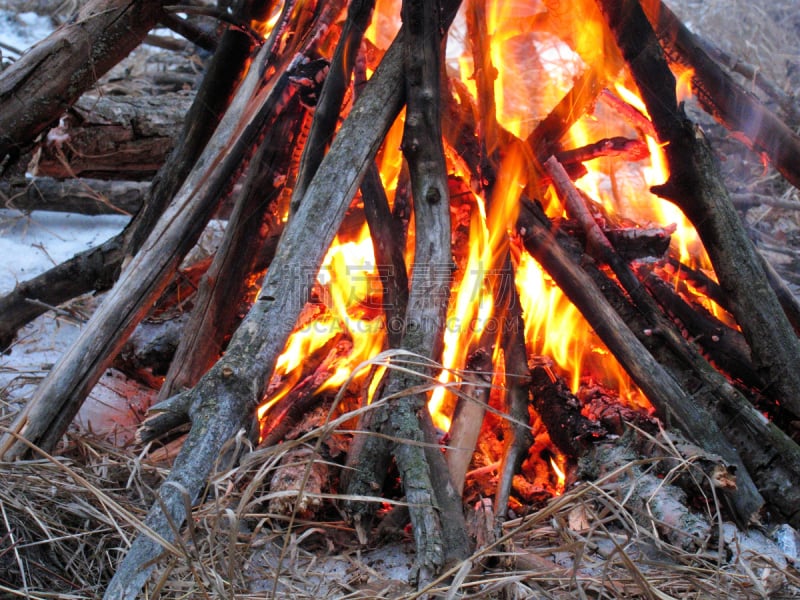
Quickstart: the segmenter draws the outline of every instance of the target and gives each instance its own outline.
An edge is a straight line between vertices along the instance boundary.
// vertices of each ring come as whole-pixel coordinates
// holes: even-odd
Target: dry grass
[[[419,598],[431,593],[444,597],[495,598],[751,598],[800,597],[800,578],[792,568],[774,564],[776,556],[740,554],[731,560],[716,505],[711,503],[706,516],[716,526],[704,547],[689,551],[666,542],[661,523],[636,503],[634,470],[650,468],[654,461],[631,460],[592,483],[583,483],[528,516],[504,523],[498,539],[478,549],[468,561],[452,567],[424,590],[414,591],[404,582],[412,557],[407,540],[384,542],[377,548],[358,548],[354,533],[338,520],[332,506],[341,496],[325,498],[330,507],[314,522],[268,513],[270,477],[285,454],[299,445],[317,447],[338,425],[334,422],[281,446],[246,452],[238,467],[216,474],[177,541],[166,548],[143,598]],[[0,489],[0,513],[4,534],[0,539],[0,592],[31,598],[96,598],[112,574],[115,563],[131,540],[164,472],[131,454],[106,447],[90,439],[73,437],[67,455],[1,465],[4,485]],[[683,464],[672,472],[674,478],[690,466]],[[777,581],[783,584],[779,591],[768,587]]]

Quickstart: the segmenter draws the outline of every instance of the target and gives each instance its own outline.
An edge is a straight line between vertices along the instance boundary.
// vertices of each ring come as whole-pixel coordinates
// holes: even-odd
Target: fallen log
[[[163,13],[161,0],[147,0],[136,2],[128,0],[93,0],[82,7],[74,20],[58,28],[49,36],[35,45],[3,72],[0,78],[0,168],[4,170],[32,144],[36,136],[60,118],[73,102],[105,73],[141,43],[148,31],[156,25]]]
[[[5,317],[0,324],[0,350],[7,348],[20,327],[46,311],[46,306],[56,306],[84,293],[108,289],[118,277],[124,258],[135,255],[193,167],[227,107],[244,73],[253,48],[253,42],[249,35],[231,27],[224,33],[219,49],[213,57],[177,140],[173,151],[153,181],[143,206],[122,233],[108,240],[99,246],[79,254],[37,277],[22,283],[8,295],[0,299],[0,306]],[[256,16],[264,7],[254,0],[241,4],[242,16]],[[28,303],[28,298],[40,300],[45,304]]]
[[[83,95],[60,119],[58,125],[46,131],[29,168],[35,176],[44,177],[65,178],[82,177],[98,179],[127,179],[136,180],[151,179],[163,164],[173,147],[194,97],[193,93],[170,93],[156,96],[101,96]]]
[[[5,207],[26,212],[40,210],[44,211],[67,212],[88,215],[115,214],[135,214],[141,208],[145,196],[150,186],[149,182],[118,180],[108,181],[93,179],[76,179],[58,180],[48,177],[38,177],[33,179],[21,178],[0,181],[0,195]]]

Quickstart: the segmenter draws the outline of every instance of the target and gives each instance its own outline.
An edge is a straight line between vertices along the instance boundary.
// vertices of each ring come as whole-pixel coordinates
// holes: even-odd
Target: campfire
[[[753,249],[729,200],[707,141],[686,117],[682,102],[690,98],[749,141],[795,186],[797,136],[718,69],[666,6],[654,1],[551,3],[433,2],[248,3],[221,41],[198,97],[214,94],[219,126],[201,142],[186,135],[124,235],[116,264],[122,273],[73,347],[53,369],[0,442],[6,460],[56,447],[88,392],[159,298],[159,307],[180,263],[224,199],[233,203],[223,242],[202,278],[155,404],[139,430],[139,442],[157,444],[191,426],[145,525],[170,540],[218,460],[238,460],[239,446],[293,445],[272,477],[270,513],[311,520],[331,495],[363,544],[370,540],[382,500],[398,501],[408,513],[416,552],[416,578],[422,588],[474,552],[475,539],[498,533],[494,524],[477,533],[464,517],[477,505],[496,523],[536,511],[602,466],[599,447],[619,436],[679,440],[679,453],[740,525],[755,525],[767,516],[796,525],[800,455],[792,425],[800,415],[798,308]],[[163,546],[145,531],[134,540],[106,597],[135,597]],[[689,550],[709,533],[704,525],[685,526],[678,543]],[[236,72],[223,66],[238,55]]]

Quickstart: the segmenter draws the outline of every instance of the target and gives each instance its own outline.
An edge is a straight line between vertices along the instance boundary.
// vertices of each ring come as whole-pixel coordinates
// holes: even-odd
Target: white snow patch
[[[49,17],[38,15],[32,12],[21,13],[17,14],[7,10],[0,10],[0,42],[11,47],[23,52],[36,42],[46,37],[53,29],[53,23]],[[16,59],[18,57],[7,49],[3,49],[3,54]]]
[[[90,216],[68,213],[37,211],[27,215],[14,210],[0,210],[0,295],[12,290],[18,282],[30,279],[80,252],[101,244],[122,230],[130,218],[122,215],[106,215]]]

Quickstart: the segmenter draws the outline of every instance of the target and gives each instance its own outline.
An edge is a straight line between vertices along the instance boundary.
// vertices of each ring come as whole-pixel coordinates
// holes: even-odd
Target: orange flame
[[[522,139],[563,98],[577,76],[590,68],[601,74],[618,96],[646,115],[646,109],[637,92],[626,86],[623,62],[613,44],[606,43],[608,32],[593,0],[578,0],[572,3],[547,2],[543,3],[487,2],[490,51],[497,74],[494,86],[498,124]],[[469,254],[455,281],[444,334],[443,369],[428,404],[436,425],[447,430],[454,397],[448,392],[468,354],[493,322],[492,278],[509,249],[509,227],[514,225],[521,188],[526,185],[524,160],[510,151],[498,169],[496,189],[488,207],[477,193],[469,223]],[[354,239],[335,239],[317,279],[325,298],[325,310],[310,324],[294,333],[277,363],[276,376],[285,381],[270,403],[294,385],[305,358],[340,334],[352,343],[351,351],[337,361],[322,389],[340,387],[358,364],[377,355],[385,343],[380,287],[370,240],[366,225]],[[528,353],[552,357],[576,393],[588,374],[632,405],[648,404],[569,300],[528,254],[519,251],[512,244],[511,250],[516,259],[516,280],[525,326]],[[610,216],[624,217],[643,225],[677,226],[673,239],[675,255],[692,266],[708,269],[710,264],[694,228],[676,207],[648,191],[669,178],[664,151],[655,139],[646,136],[650,159],[638,165],[608,157],[584,162],[588,172],[576,184]],[[577,121],[562,142],[565,147],[580,147],[606,137],[638,135],[624,121],[599,109]],[[391,202],[402,166],[400,147],[404,123],[401,116],[392,128],[378,156],[381,177]],[[399,27],[400,0],[379,0],[367,36],[378,48],[386,48]],[[448,63],[474,95],[472,57],[464,49],[448,50]],[[551,190],[542,199],[550,216],[560,216],[563,210]],[[679,95],[690,93],[691,71],[678,72]],[[564,483],[563,465],[556,459],[550,461],[562,491]],[[410,226],[407,264],[413,264],[413,220]],[[465,182],[470,180],[452,160],[450,165]]]

